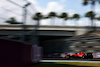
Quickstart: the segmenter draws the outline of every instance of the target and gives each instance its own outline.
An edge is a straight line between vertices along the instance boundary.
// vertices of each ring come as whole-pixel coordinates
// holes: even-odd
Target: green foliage
[[[42,18],[44,19],[48,19],[50,17],[47,16],[45,17]]]
[[[15,18],[13,17],[12,16],[9,20],[5,21],[6,23],[13,24],[22,24],[22,22],[17,22]]]
[[[93,63],[81,62],[50,62],[52,63],[48,62],[50,63],[45,62],[44,63],[40,63],[36,65],[30,66],[28,67],[100,67],[100,63]]]
[[[39,12],[35,14],[32,18],[34,20],[38,20],[43,19],[43,15]]]
[[[69,18],[70,17],[65,17],[64,20],[68,20]]]
[[[80,15],[78,14],[74,14],[73,17],[68,17],[68,14],[65,12],[61,13],[59,16],[54,12],[50,12],[47,16],[43,16],[41,13],[37,13],[31,18],[34,20],[38,20],[51,18],[51,21],[53,25],[55,21],[55,17],[58,17],[64,19],[62,22],[66,21],[64,20],[72,19],[70,20],[74,19],[79,20],[80,19]]]
[[[63,13],[62,12],[60,16],[57,17],[64,19],[64,20],[63,23],[64,21],[69,19],[68,16],[68,14],[64,12]],[[63,25],[65,25],[64,23]]]
[[[88,0],[83,0],[83,4],[84,6],[88,5]]]
[[[72,17],[67,18],[71,20],[74,18]]]
[[[68,14],[67,13],[63,13],[58,17],[63,18],[68,17]]]
[[[100,16],[95,19],[100,20]]]
[[[58,15],[54,12],[50,12],[48,15],[49,18],[56,17]]]
[[[95,4],[97,1],[100,5],[100,0],[83,0],[83,5],[85,6],[89,4],[89,3],[90,1],[91,3],[90,2],[91,5],[95,5]]]
[[[85,17],[92,18],[90,17],[95,16],[95,13],[93,11],[90,11],[86,13],[85,16]]]
[[[65,20],[68,20],[69,18],[68,19],[68,14],[64,12],[59,16],[57,17],[62,18]]]
[[[74,14],[72,18],[78,20],[80,19],[80,15],[78,14]]]

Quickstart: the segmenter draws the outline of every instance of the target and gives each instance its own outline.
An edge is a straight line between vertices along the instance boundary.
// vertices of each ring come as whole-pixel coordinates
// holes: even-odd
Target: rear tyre
[[[88,53],[87,55],[88,59],[92,59],[93,57],[92,53]]]
[[[88,58],[93,59],[93,56],[92,55]]]

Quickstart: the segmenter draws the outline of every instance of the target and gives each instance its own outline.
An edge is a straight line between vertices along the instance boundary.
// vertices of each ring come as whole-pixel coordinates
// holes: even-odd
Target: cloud
[[[71,15],[75,14],[74,10],[70,9],[69,10],[65,10],[65,4],[61,3],[58,3],[62,1],[63,2],[67,1],[65,0],[60,0],[59,2],[55,2],[53,1],[48,3],[46,8],[42,8],[41,12],[45,15],[49,14],[48,13],[53,11],[57,13],[57,15],[59,15],[63,12],[65,12],[69,14],[69,16],[73,16]],[[55,23],[53,24],[58,25],[63,25],[63,19],[57,18],[55,19]],[[41,25],[53,25],[51,24],[50,23],[50,19],[46,19],[48,20],[43,20],[41,21]],[[72,23],[73,22],[69,20],[65,22],[65,25],[74,25],[76,24]]]
[[[95,7],[95,12],[100,13],[100,7]]]
[[[93,8],[95,9],[91,9],[97,14],[99,13],[100,15],[100,7],[96,6],[96,7]],[[88,9],[87,12],[92,10],[90,9]]]
[[[100,26],[100,21],[95,21],[96,26]]]
[[[50,2],[48,3],[46,8],[42,8],[42,11],[41,12],[46,15],[47,14],[52,11],[55,12],[59,13],[63,11],[64,7],[64,5],[59,3],[60,2]]]
[[[63,12],[64,12],[65,5],[58,2],[53,1],[48,3],[46,8],[42,8],[41,6],[41,11],[43,14],[44,15],[48,15],[49,12],[53,12],[52,11],[57,13],[57,15],[58,15]],[[41,21],[41,25],[52,25],[52,21],[50,24],[51,19],[46,19]],[[57,18],[53,21],[55,21],[54,24],[57,25],[62,25],[61,19]]]
[[[33,7],[32,10],[33,8],[33,12],[37,12],[35,11],[39,12],[43,9],[42,8],[36,0],[29,0],[27,1],[31,2],[31,6]]]
[[[17,6],[13,4],[6,0],[1,0],[0,3],[0,14],[2,14],[0,17],[2,17],[6,19],[9,19],[10,17],[14,17],[19,21],[21,21],[21,16],[20,16],[22,12],[22,8],[20,8]],[[14,1],[17,2],[19,1]],[[23,3],[22,2],[22,4],[23,4]],[[20,15],[19,16],[19,14],[20,14]],[[4,23],[4,22],[3,21],[3,23]]]
[[[77,23],[77,26],[90,26],[91,24],[89,20],[87,19],[83,20],[79,20]]]
[[[0,6],[0,8],[4,8],[2,9],[0,9],[0,13],[2,16],[3,17],[7,19],[9,19],[11,17],[15,17],[18,21],[22,22],[23,16],[21,16],[17,15],[20,14],[22,15],[23,13],[23,12],[22,8],[19,7],[11,3],[6,0],[1,0],[0,3],[1,1]],[[66,2],[66,0],[52,1],[48,3],[46,8],[41,7],[36,0],[27,0],[32,3],[31,4],[34,8],[35,11],[38,7],[38,11],[42,12],[45,16],[46,15],[50,12],[53,11],[58,13],[56,14],[59,14],[63,12],[66,12],[64,9],[65,9],[65,4],[62,3]],[[27,23],[25,24],[35,24],[36,22],[37,21],[33,21],[31,18],[32,16],[35,12],[34,10],[33,13],[31,7],[28,7],[28,10],[33,14],[30,14],[30,16],[28,11],[27,18]],[[10,0],[17,3],[21,5],[22,6],[26,4],[27,3],[23,0]],[[50,25],[50,19],[46,19],[48,20],[42,20],[41,23],[42,25],[47,24],[45,25]],[[55,24],[58,25],[62,25],[62,20],[57,18],[56,18],[55,22],[56,20]],[[72,10],[67,10],[68,13],[69,11],[70,16],[71,15],[75,12]],[[3,19],[1,24],[3,24],[4,20]],[[4,9],[6,8],[7,10]],[[12,10],[10,11],[9,11],[8,10]],[[14,12],[10,12],[12,11],[13,11]],[[17,14],[15,13],[19,13]]]
[[[50,17],[50,19],[46,19],[41,21],[41,25],[62,25],[62,20],[58,18],[55,18],[53,21]]]
[[[67,0],[59,0],[59,3],[66,4],[67,2]]]
[[[20,15],[23,15],[23,8],[22,7],[17,6],[6,0],[0,0],[0,14],[1,16],[0,17],[6,18],[5,19],[9,19],[10,17],[15,17],[17,21],[22,22],[23,16]],[[22,6],[24,6],[26,3],[24,0],[10,0]],[[27,18],[29,23],[31,21],[31,17],[33,13],[29,14],[29,12],[30,10],[28,10],[28,13],[27,16],[30,16],[30,20],[29,17]],[[1,20],[0,24],[3,24],[3,23],[5,24],[4,22],[5,20],[3,19],[3,20]],[[32,0],[32,4],[34,2],[34,4],[38,4],[35,2],[35,0]],[[31,10],[31,12],[34,12]],[[29,8],[28,9],[29,9]],[[2,23],[1,22],[2,22]]]
[[[66,11],[68,13],[69,17],[73,16],[74,13],[75,15],[75,11],[71,9],[70,9]]]
[[[43,7],[39,5],[38,1],[34,0],[27,0],[32,3],[30,4],[33,6],[34,10],[29,6],[28,9],[27,19],[27,23],[25,24],[36,24],[36,21],[33,21],[32,18],[33,14],[38,10],[38,11],[44,13],[42,14],[46,15],[50,12],[53,11],[57,13],[58,15],[62,13],[62,12],[66,12],[70,15],[68,16],[71,16],[76,13],[73,9],[70,9],[66,10],[66,4],[64,4],[68,1],[66,0],[61,0],[48,2],[46,8]],[[19,6],[14,5],[6,0],[0,0],[0,6],[1,10],[0,8],[0,14],[1,16],[0,17],[5,17],[3,18],[9,19],[11,17],[15,17],[18,21],[22,22],[23,16],[18,16],[20,15],[14,14],[16,13],[20,14],[23,14],[23,12],[22,8],[18,7]],[[86,19],[87,18],[83,18],[81,19],[78,21],[77,21],[81,27],[82,26],[89,25],[90,20]],[[39,24],[44,25],[50,25],[51,24],[50,21],[52,19],[47,19],[45,20],[41,20],[41,23]],[[63,19],[56,18],[55,21],[55,23],[53,24],[58,25],[63,25]],[[65,25],[75,25],[76,22],[73,20],[69,20],[65,22]],[[27,3],[23,0],[11,0],[23,6],[23,5]],[[0,24],[8,24],[3,22],[6,21],[4,19],[0,19],[1,20]],[[14,13],[11,12],[3,9],[2,9],[3,7],[7,9],[12,10],[14,12],[16,12]],[[99,6],[98,8],[97,6],[95,11],[99,13],[100,11]],[[98,24],[99,24],[99,22],[95,22]],[[83,1],[78,0],[81,2]]]
[[[50,25],[50,19],[45,19],[47,20],[41,20],[41,23],[39,24],[44,25]]]

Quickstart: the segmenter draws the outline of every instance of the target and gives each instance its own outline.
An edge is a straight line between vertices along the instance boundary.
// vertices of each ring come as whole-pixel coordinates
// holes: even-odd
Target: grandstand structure
[[[71,41],[72,44],[70,46],[70,51],[75,52],[80,52],[80,51],[84,52],[88,52],[92,53],[96,52],[100,52],[100,31],[94,31],[96,32],[91,32],[78,36],[73,37],[71,38],[76,40],[76,41],[72,43]]]

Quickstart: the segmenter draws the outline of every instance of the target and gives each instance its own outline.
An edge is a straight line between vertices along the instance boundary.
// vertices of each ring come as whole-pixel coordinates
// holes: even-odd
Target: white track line
[[[83,62],[96,63],[100,63],[100,61],[88,61],[76,60],[40,60],[40,62]]]

